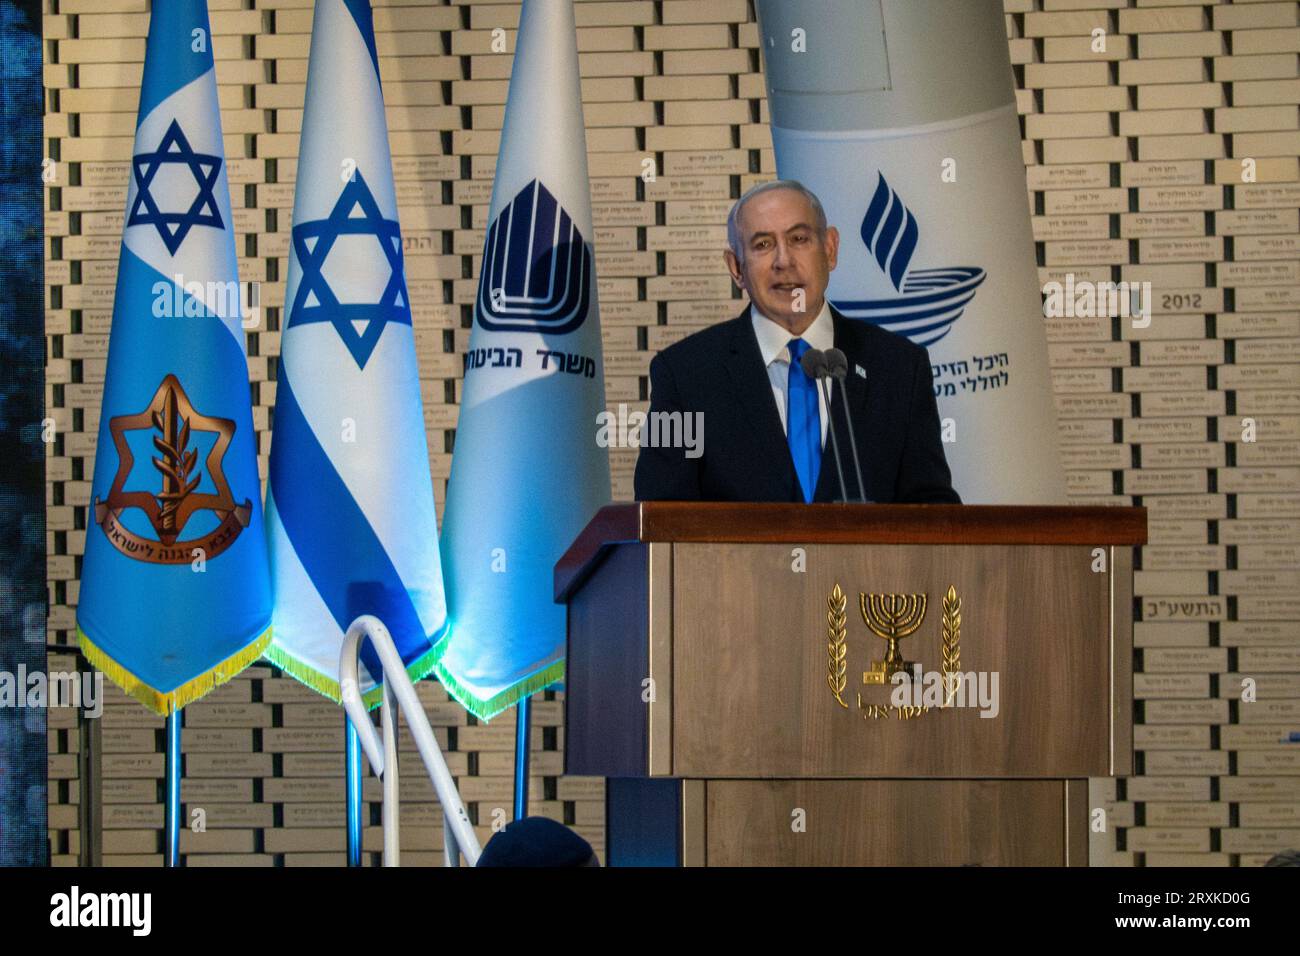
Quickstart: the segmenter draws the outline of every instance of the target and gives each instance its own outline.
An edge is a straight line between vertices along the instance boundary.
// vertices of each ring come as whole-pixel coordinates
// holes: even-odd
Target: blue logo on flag
[[[920,270],[909,269],[920,235],[916,219],[881,174],[861,226],[860,234],[868,251],[900,295],[886,299],[834,301],[833,305],[847,316],[868,321],[905,336],[926,347],[942,339],[960,317],[986,275],[985,270],[974,265]]]
[[[213,192],[222,163],[220,156],[194,153],[177,120],[173,119],[155,152],[134,154],[132,166],[138,193],[129,212],[126,226],[154,224],[169,254],[174,255],[192,227],[198,225],[224,228]],[[197,186],[197,193],[184,212],[162,212],[151,189],[162,166],[181,164],[188,168]],[[165,188],[164,193],[173,191]]]
[[[564,334],[581,327],[590,308],[591,256],[586,242],[569,215],[539,180],[533,180],[514,197],[490,226],[486,239],[476,309],[477,322],[487,330]]]
[[[341,192],[328,218],[295,225],[292,230],[293,247],[302,270],[287,328],[306,323],[326,321],[332,324],[359,367],[364,369],[388,322],[410,325],[412,320],[404,278],[402,245],[399,222],[384,218],[361,172],[357,170]],[[373,236],[387,262],[388,276],[379,275],[375,286],[382,284],[382,290],[368,302],[342,302],[322,272],[339,236]],[[364,265],[349,261],[338,264],[336,275],[355,282],[372,278]]]

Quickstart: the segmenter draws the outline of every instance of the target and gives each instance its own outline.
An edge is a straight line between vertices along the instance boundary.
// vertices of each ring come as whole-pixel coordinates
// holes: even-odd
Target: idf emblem
[[[252,509],[249,499],[237,506],[222,470],[222,460],[236,429],[233,420],[205,416],[195,410],[176,376],[167,374],[148,407],[137,414],[113,417],[109,427],[119,459],[118,471],[106,500],[94,499],[94,518],[115,548],[132,558],[155,564],[183,564],[191,561],[197,548],[207,560],[225,551],[249,523]],[[125,490],[136,464],[127,432],[152,431],[152,445],[158,454],[151,460],[161,486],[156,490]],[[216,527],[188,539],[180,539],[194,515],[210,511]],[[216,435],[200,468],[197,449],[190,447],[196,432]],[[144,521],[132,521],[129,528],[123,516],[132,509],[142,511]],[[205,472],[214,491],[200,490]],[[144,534],[146,521],[152,537]]]
[[[856,693],[857,705],[864,719],[910,719],[926,715],[932,708],[925,704],[892,704],[890,691],[903,681],[910,682],[921,667],[919,661],[905,659],[903,642],[920,631],[927,615],[928,597],[923,593],[863,593],[859,594],[859,608],[863,622],[872,635],[884,642],[882,658],[870,660],[868,668],[862,672],[860,688]],[[837,582],[827,599],[828,655],[827,684],[835,701],[844,709],[851,709],[845,698],[848,682],[847,637],[847,596]],[[950,706],[961,680],[960,659],[961,603],[954,586],[949,586],[942,600],[942,619],[940,627],[940,684],[943,694],[939,707]]]

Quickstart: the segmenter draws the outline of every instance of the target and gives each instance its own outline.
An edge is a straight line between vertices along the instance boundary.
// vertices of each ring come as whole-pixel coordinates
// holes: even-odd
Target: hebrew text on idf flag
[[[271,602],[233,229],[208,19],[204,0],[171,0],[153,5],[129,180],[78,613],[78,641],[90,661],[150,709],[165,715],[230,678],[258,657],[270,639]]]
[[[553,602],[553,565],[609,494],[608,452],[596,444],[597,418],[604,408],[602,360],[592,243],[592,225],[572,0],[525,0],[522,10],[476,300],[445,515],[443,544],[452,634],[437,671],[446,688],[473,714],[486,719],[563,676],[565,609]]]
[[[267,657],[316,690],[339,701],[339,658],[344,635],[355,617],[370,613],[385,623],[413,680],[429,673],[447,627],[435,512],[402,243],[369,0],[318,0],[315,7],[297,177],[267,498],[267,514],[275,604],[275,639]],[[361,696],[372,707],[380,701],[381,668],[368,643],[363,643]]]
[[[840,231],[839,264],[829,279],[828,298],[846,316],[878,325],[927,347],[953,483],[966,503],[1064,503],[1065,483],[1058,445],[1048,354],[1002,3],[994,0],[758,0],[778,175],[802,182],[823,200],[829,223]]]

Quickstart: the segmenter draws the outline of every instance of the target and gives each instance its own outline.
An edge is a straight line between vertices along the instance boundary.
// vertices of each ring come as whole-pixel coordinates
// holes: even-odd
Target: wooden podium
[[[555,600],[567,603],[566,773],[607,777],[606,861],[611,865],[1087,865],[1090,812],[1086,778],[1132,773],[1132,547],[1146,541],[1146,514],[1142,508],[706,503],[613,504],[598,513],[555,567]]]

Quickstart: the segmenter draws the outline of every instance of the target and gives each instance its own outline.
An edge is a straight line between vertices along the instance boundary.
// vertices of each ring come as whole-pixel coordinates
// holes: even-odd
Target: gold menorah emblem
[[[873,660],[870,669],[863,674],[863,684],[886,685],[896,672],[912,669],[913,662],[904,660],[898,642],[915,632],[924,621],[927,608],[927,594],[871,593],[860,593],[860,609],[864,622],[873,633],[887,642],[884,660]]]
[[[887,719],[910,720],[952,705],[961,679],[960,636],[962,602],[954,585],[949,585],[942,598],[940,675],[942,679],[941,694],[932,701],[930,695],[934,689],[923,677],[917,662],[903,660],[899,642],[920,629],[927,612],[927,594],[859,593],[862,618],[870,630],[886,642],[885,660],[873,661],[870,669],[863,672],[863,686],[857,693],[857,708],[862,719],[874,721]],[[848,684],[848,645],[847,594],[836,582],[827,599],[826,630],[826,683],[836,704],[845,711],[853,709],[844,695]],[[900,674],[907,676],[917,670],[915,677],[905,682],[911,689],[900,686],[888,692],[889,703],[881,702],[882,685],[891,685]]]

